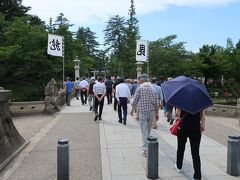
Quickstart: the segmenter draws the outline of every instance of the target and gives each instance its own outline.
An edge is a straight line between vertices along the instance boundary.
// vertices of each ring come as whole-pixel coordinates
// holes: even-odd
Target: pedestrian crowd
[[[139,123],[142,136],[142,155],[147,158],[148,150],[147,138],[150,137],[151,129],[158,129],[157,122],[159,119],[159,110],[162,109],[167,122],[172,125],[177,118],[181,119],[180,125],[177,134],[177,148],[175,168],[180,174],[182,171],[185,147],[188,137],[190,143],[194,172],[193,179],[201,179],[201,164],[199,152],[201,139],[201,135],[205,128],[205,114],[204,107],[195,113],[190,113],[185,109],[178,106],[168,103],[166,97],[164,97],[169,95],[163,90],[161,85],[167,81],[171,81],[173,78],[163,78],[159,80],[155,78],[150,79],[146,74],[142,74],[138,79],[130,80],[132,79],[125,79],[121,77],[108,77],[105,79],[101,77],[98,78],[92,77],[88,79],[83,76],[80,81],[78,77],[74,82],[70,82],[70,78],[67,78],[65,83],[66,99],[67,106],[70,106],[70,96],[73,94],[78,101],[80,96],[80,98],[82,105],[86,105],[88,101],[89,110],[95,112],[94,121],[96,122],[104,119],[102,116],[105,98],[108,105],[113,104],[113,110],[117,112],[118,119],[118,123],[121,123],[127,127],[128,105],[129,103],[131,106],[130,114],[134,116]]]

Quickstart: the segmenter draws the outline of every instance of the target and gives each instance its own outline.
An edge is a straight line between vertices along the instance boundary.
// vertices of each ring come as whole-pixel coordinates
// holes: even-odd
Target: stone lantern
[[[143,63],[139,61],[136,63],[135,63],[137,66],[137,70],[136,68],[137,74],[137,79],[142,73],[142,67]]]
[[[78,56],[76,56],[75,60],[72,61],[75,63],[74,70],[75,68],[75,81],[77,77],[80,79],[80,72],[79,74],[80,66],[80,59],[79,61]]]

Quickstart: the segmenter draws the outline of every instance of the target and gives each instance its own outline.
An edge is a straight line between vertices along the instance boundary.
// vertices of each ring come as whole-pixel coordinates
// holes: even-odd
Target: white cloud
[[[48,23],[50,16],[54,19],[62,12],[70,21],[70,23],[79,24],[92,24],[105,22],[110,16],[118,14],[118,15],[127,17],[127,14],[130,7],[130,0],[49,0],[23,0],[22,3],[23,5],[32,7],[32,10],[28,13],[33,14],[38,16],[47,23]],[[166,9],[170,6],[201,6],[205,7],[214,6],[220,6],[235,2],[240,0],[135,0],[135,4],[136,10],[137,15],[141,15],[149,13],[156,11],[161,11]]]

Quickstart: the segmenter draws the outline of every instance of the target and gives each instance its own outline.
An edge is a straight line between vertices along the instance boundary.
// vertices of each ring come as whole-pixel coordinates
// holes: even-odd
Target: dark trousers
[[[99,116],[99,118],[101,118],[104,104],[104,98],[99,102],[97,98],[95,96],[95,105],[94,103],[95,110],[95,114],[98,114]],[[101,97],[103,95],[98,95],[98,97]],[[98,108],[99,106],[99,110],[98,112]]]
[[[112,88],[108,88],[106,91],[107,98],[108,104],[112,103]]]
[[[201,164],[199,152],[201,137],[200,129],[198,130],[187,130],[181,129],[178,131],[177,140],[178,144],[177,153],[177,162],[176,162],[178,169],[182,169],[184,154],[185,149],[185,145],[187,141],[187,138],[189,138],[191,150],[192,158],[193,162],[194,174],[193,178],[196,179],[201,179]]]
[[[81,89],[81,101],[83,105],[87,103],[87,89]]]
[[[118,102],[115,96],[115,92],[114,94],[114,109],[116,112]]]
[[[123,113],[123,118],[125,122],[127,118],[127,101],[128,101],[127,97],[119,97],[118,108],[118,116],[120,121],[122,121],[122,115]]]

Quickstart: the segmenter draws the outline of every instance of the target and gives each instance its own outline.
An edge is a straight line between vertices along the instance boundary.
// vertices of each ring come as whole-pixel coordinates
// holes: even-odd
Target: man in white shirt
[[[123,124],[126,125],[127,117],[127,103],[130,102],[131,95],[130,91],[128,87],[124,82],[124,80],[122,77],[119,81],[120,85],[119,83],[116,87],[116,98],[118,102],[118,113],[119,121],[117,122],[122,123],[122,119],[123,120]],[[123,114],[123,119],[122,116],[122,112]]]
[[[104,103],[104,98],[106,94],[106,87],[102,78],[98,78],[98,82],[97,83],[93,85],[93,91],[95,98],[95,114],[94,121],[97,121],[97,118],[100,122],[102,119],[102,114]],[[98,112],[98,108],[99,106],[99,110]]]
[[[81,80],[79,84],[81,95],[81,99],[82,105],[87,104],[87,93],[88,83],[85,79],[85,76],[84,78],[83,76],[82,81]]]

